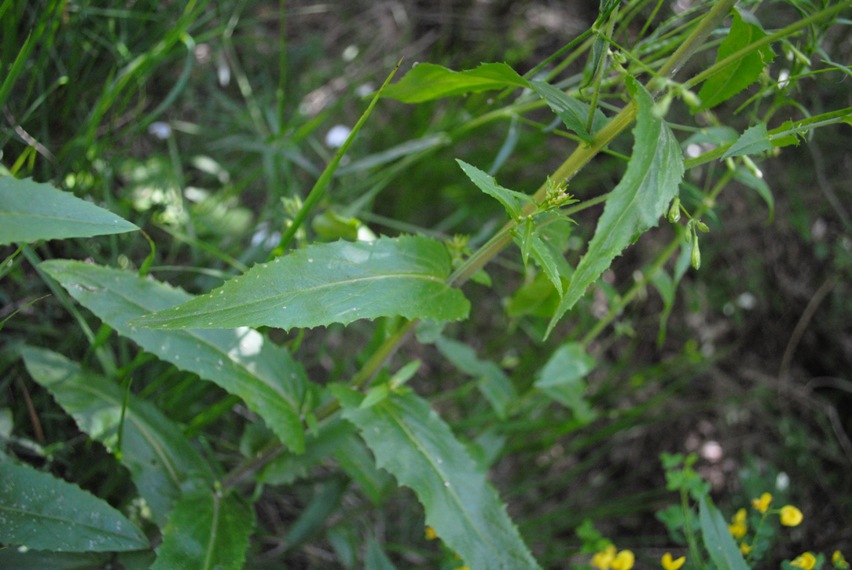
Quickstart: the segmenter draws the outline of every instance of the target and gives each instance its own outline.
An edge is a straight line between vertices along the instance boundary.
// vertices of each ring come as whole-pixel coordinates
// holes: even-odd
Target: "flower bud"
[[[692,267],[696,270],[700,269],[701,261],[700,252],[697,237],[692,240],[691,263]]]
[[[680,201],[678,197],[675,197],[669,209],[667,214],[667,218],[670,223],[677,223],[680,218]]]
[[[695,227],[703,233],[707,233],[710,231],[708,226],[700,220],[696,220],[695,223]]]

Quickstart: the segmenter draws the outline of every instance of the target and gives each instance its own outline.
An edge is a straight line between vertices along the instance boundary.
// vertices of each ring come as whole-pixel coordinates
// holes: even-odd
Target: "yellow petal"
[[[807,570],[811,570],[815,567],[816,560],[815,556],[809,552],[805,552],[792,561],[790,565]]]
[[[635,555],[629,550],[621,550],[616,556],[612,563],[611,570],[630,570],[633,568],[635,561]]]
[[[799,509],[791,505],[786,505],[780,509],[780,520],[783,525],[791,527],[797,526],[803,521],[803,514]]]
[[[685,563],[686,559],[685,555],[673,560],[672,554],[667,552],[663,556],[661,562],[662,566],[664,570],[679,570]]]
[[[766,512],[772,500],[772,495],[769,493],[763,493],[759,498],[751,500],[755,509],[762,513]]]

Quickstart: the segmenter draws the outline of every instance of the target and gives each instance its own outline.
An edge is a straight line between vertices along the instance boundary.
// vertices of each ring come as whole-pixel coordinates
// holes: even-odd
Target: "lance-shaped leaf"
[[[410,487],[416,493],[426,512],[426,524],[434,528],[439,537],[473,569],[514,570],[538,568],[496,492],[449,428],[430,407],[428,403],[412,392],[394,395],[367,409],[360,409],[361,395],[340,385],[331,388],[343,406],[343,416],[355,424],[376,457],[377,463],[396,477],[400,484]]]
[[[533,204],[533,199],[531,196],[499,186],[494,178],[483,171],[461,160],[456,160],[464,172],[479,189],[486,194],[494,198],[501,203],[509,216],[513,219],[518,220],[523,216],[523,207],[528,204]]]
[[[770,46],[764,46],[726,65],[704,83],[698,94],[702,104],[696,111],[713,108],[735,95],[759,79],[764,67],[774,60],[774,54]],[[752,14],[734,10],[733,15],[733,22],[729,32],[720,44],[716,59],[717,63],[731,55],[763,38],[767,35]]]
[[[566,343],[558,348],[537,375],[535,387],[539,389],[552,398],[572,410],[577,421],[585,425],[595,419],[596,415],[585,398],[585,385],[584,378],[595,366],[595,360],[587,354],[581,343]]]
[[[727,150],[721,158],[727,158],[750,154],[754,154],[770,150],[774,147],[767,131],[765,123],[758,123],[745,131]]]
[[[606,122],[606,117],[599,109],[595,110],[592,122],[592,133],[588,131],[586,126],[590,113],[590,106],[576,98],[569,95],[563,91],[543,81],[533,81],[530,86],[546,102],[553,112],[557,114],[567,128],[576,133],[585,141],[590,141],[594,132],[598,131]]]
[[[233,494],[223,495],[218,491],[207,489],[187,493],[175,505],[163,534],[163,541],[157,550],[157,560],[151,569],[158,570],[169,570],[179,568],[237,570],[243,568],[245,555],[255,523],[253,513]]]
[[[421,63],[414,66],[400,81],[385,88],[384,97],[398,100],[407,103],[416,103],[445,97],[512,87],[529,87],[529,83],[505,63],[485,63],[472,70],[454,71],[438,65],[426,63]]]
[[[89,237],[99,235],[122,233],[137,230],[137,226],[110,212],[78,198],[70,193],[59,190],[48,184],[35,182],[30,179],[16,179],[10,176],[0,177],[0,246],[14,242],[23,243],[46,239],[55,239],[75,237]]]
[[[478,379],[477,385],[484,396],[488,399],[500,419],[506,419],[510,406],[517,400],[517,393],[511,380],[498,365],[493,362],[479,359],[474,350],[465,344],[440,336],[435,343],[439,351],[462,372]]]
[[[682,154],[678,143],[667,124],[652,114],[653,100],[646,90],[633,79],[629,78],[627,84],[638,108],[636,126],[633,131],[635,139],[633,153],[623,178],[612,192],[597,225],[595,234],[574,273],[567,289],[548,327],[547,335],[551,332],[557,321],[580,299],[587,289],[610,265],[613,259],[647,230],[655,226],[676,194],[684,171]]]
[[[214,477],[209,465],[189,443],[179,428],[153,406],[131,395],[125,413],[120,461],[128,468],[140,494],[146,501],[158,526],[164,526],[173,503],[181,494],[181,486],[194,479],[212,483]],[[100,441],[113,453],[116,449],[124,392],[120,384],[91,372],[82,370],[78,364],[53,351],[23,346],[20,351],[28,371],[35,381],[47,389],[66,412],[72,416],[80,429],[94,439]]]
[[[74,485],[24,465],[16,465],[9,462],[0,462],[0,544],[25,546],[30,549],[75,552],[98,552],[139,550],[148,548],[148,541],[143,532],[106,502]]]
[[[729,530],[728,525],[719,511],[707,497],[701,497],[699,504],[699,517],[703,542],[715,567],[731,570],[748,570],[748,566],[743,558],[741,553]]]
[[[48,274],[61,283],[72,296],[119,333],[133,340],[146,350],[184,370],[195,373],[243,399],[249,408],[263,417],[267,424],[286,445],[298,453],[304,450],[304,433],[300,419],[300,409],[309,385],[303,370],[291,357],[287,351],[273,344],[257,331],[247,328],[218,331],[191,330],[177,331],[152,330],[131,325],[130,321],[144,315],[188,301],[193,297],[182,290],[124,271],[67,260],[50,260],[40,265]]]
[[[451,259],[443,243],[424,237],[407,236],[398,238],[382,238],[373,242],[339,242],[313,245],[254,267],[243,275],[227,281],[222,287],[176,307],[136,320],[136,325],[160,328],[221,328],[243,326],[269,326],[290,329],[296,327],[312,327],[387,316],[400,316],[410,319],[456,320],[467,317],[469,305],[460,290],[448,286],[445,281],[451,269]]]

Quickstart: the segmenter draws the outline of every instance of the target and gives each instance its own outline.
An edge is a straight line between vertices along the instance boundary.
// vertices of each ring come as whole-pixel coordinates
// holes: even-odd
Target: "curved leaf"
[[[415,65],[400,81],[385,88],[383,96],[407,103],[416,103],[451,96],[512,87],[529,87],[528,82],[515,72],[511,67],[504,63],[484,63],[472,70],[454,71],[438,65],[425,63]]]
[[[698,94],[702,104],[696,111],[713,108],[735,95],[759,79],[764,67],[774,60],[774,53],[768,45],[744,56],[721,69],[704,83]],[[719,47],[716,63],[766,36],[765,32],[752,14],[734,10],[732,26]]]
[[[178,500],[164,530],[163,541],[157,551],[157,561],[151,568],[155,570],[169,570],[181,568],[205,570],[219,569],[225,570],[242,568],[251,533],[254,527],[254,515],[233,495],[222,496],[217,492],[209,489],[190,493]]]
[[[611,264],[612,260],[643,233],[657,224],[659,217],[665,213],[668,206],[676,194],[684,172],[683,159],[679,144],[667,124],[653,115],[653,100],[646,90],[632,78],[628,78],[627,85],[638,107],[637,124],[633,131],[635,139],[632,156],[624,176],[609,197],[586,253],[580,261],[559,306],[548,327],[547,334],[551,332],[557,321],[580,299],[587,289]]]
[[[347,324],[357,319],[399,315],[408,319],[456,320],[467,317],[469,304],[460,291],[445,284],[451,268],[450,256],[441,242],[424,237],[406,236],[398,238],[382,238],[373,242],[338,242],[314,245],[254,267],[243,275],[230,280],[218,289],[178,306],[136,320],[133,324],[158,328],[220,328],[242,326],[268,326],[285,328],[321,326],[336,323]]]
[[[720,569],[735,570],[748,570],[748,566],[731,534],[727,524],[718,509],[705,497],[701,497],[699,504],[699,517],[703,542],[715,567]]]
[[[148,548],[148,541],[143,533],[119,512],[104,501],[72,484],[26,466],[0,461],[0,543],[25,546],[30,549],[79,552],[94,552],[139,550]]]
[[[273,344],[255,330],[245,328],[221,331],[186,330],[182,331],[157,331],[133,326],[129,322],[143,315],[188,301],[193,297],[182,290],[124,271],[68,260],[50,260],[39,266],[63,285],[73,297],[121,334],[133,340],[146,350],[173,364],[179,369],[195,373],[243,399],[249,408],[261,415],[280,440],[296,452],[304,451],[304,433],[300,418],[300,410],[308,385],[303,369],[291,357],[287,351]]]
[[[89,237],[99,235],[123,233],[139,229],[137,226],[110,212],[78,198],[70,193],[59,190],[48,184],[35,182],[30,179],[16,179],[10,176],[0,177],[0,245],[73,237]]]
[[[213,474],[204,458],[190,445],[179,428],[153,406],[131,395],[126,407],[120,461],[128,468],[140,494],[146,501],[158,526],[164,526],[173,503],[181,494],[182,485],[193,479],[201,479],[212,484]],[[81,369],[79,365],[52,351],[24,346],[20,351],[30,375],[51,393],[63,409],[73,417],[79,428],[114,452],[124,397],[124,392],[120,384],[98,375]]]
[[[521,570],[538,567],[508,515],[500,498],[450,429],[429,406],[427,402],[411,392],[401,395],[394,395],[367,409],[360,409],[361,395],[341,386],[333,386],[333,391],[343,406],[343,416],[358,427],[362,436],[375,455],[378,465],[393,474],[400,483],[413,489],[426,510],[426,521],[449,547],[459,554],[471,568],[494,570]]]

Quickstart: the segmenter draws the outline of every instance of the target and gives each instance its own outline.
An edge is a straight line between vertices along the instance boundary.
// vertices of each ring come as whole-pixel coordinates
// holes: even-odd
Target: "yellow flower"
[[[661,562],[662,566],[664,570],[679,570],[684,564],[686,560],[686,556],[682,556],[676,559],[673,559],[672,554],[668,552],[663,555]]]
[[[749,545],[745,543],[741,543],[739,547],[740,550],[743,555],[748,555],[752,549],[752,546]]]
[[[803,519],[803,514],[799,509],[791,505],[784,505],[780,511],[780,520],[783,525],[791,527],[799,526]]]
[[[815,567],[816,560],[815,556],[809,552],[805,552],[792,561],[790,565],[807,570],[811,570]]]
[[[611,568],[613,570],[630,570],[633,568],[635,561],[635,555],[629,550],[621,550],[616,556],[612,563]]]
[[[425,538],[428,540],[433,540],[437,538],[437,535],[435,531],[431,526],[427,526],[425,530]]]
[[[845,570],[849,568],[849,564],[848,563],[841,552],[842,551],[836,550],[832,555],[831,561],[835,568]]]
[[[748,529],[746,521],[747,515],[747,510],[740,508],[732,518],[732,524],[728,526],[729,531],[735,539],[740,539],[745,535]]]
[[[769,493],[763,493],[759,498],[751,500],[755,509],[762,513],[766,512],[772,500],[772,495]]]
[[[604,550],[596,553],[592,558],[590,563],[592,567],[598,568],[600,570],[610,570],[611,566],[616,554],[616,548],[614,545],[610,545]]]

